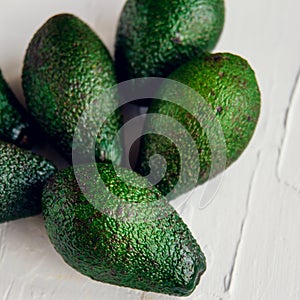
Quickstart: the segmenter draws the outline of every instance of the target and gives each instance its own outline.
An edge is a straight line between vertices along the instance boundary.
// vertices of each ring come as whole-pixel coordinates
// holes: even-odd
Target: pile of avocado
[[[171,79],[186,85],[198,93],[212,109],[222,128],[226,145],[226,167],[240,156],[252,137],[260,113],[260,93],[253,70],[244,58],[228,53],[210,54],[222,32],[224,21],[224,0],[128,0],[121,15],[116,37],[115,64],[104,45],[96,34],[89,26],[74,15],[62,14],[51,17],[34,35],[27,49],[23,65],[22,81],[28,112],[23,109],[0,73],[0,222],[4,222],[43,213],[47,233],[56,250],[70,266],[97,281],[141,290],[180,296],[188,296],[194,291],[206,269],[206,259],[192,233],[169,202],[168,194],[175,188],[180,174],[180,157],[174,143],[155,134],[147,134],[142,137],[139,161],[135,172],[121,167],[122,147],[118,133],[123,124],[120,109],[116,110],[98,131],[96,140],[89,144],[87,136],[83,136],[78,145],[72,143],[77,124],[87,106],[95,101],[100,101],[102,109],[94,112],[91,122],[96,126],[103,120],[107,113],[119,106],[115,97],[98,99],[102,92],[123,81],[141,77],[162,77]],[[168,101],[157,99],[147,99],[148,113],[163,114],[181,123],[192,136],[199,153],[199,164],[200,170],[197,183],[201,184],[208,180],[212,161],[209,142],[205,132],[197,120],[181,107]],[[96,165],[89,161],[80,165],[58,170],[53,163],[31,151],[29,141],[38,140],[37,133],[44,135],[71,165],[75,147],[95,150],[97,177],[93,178],[90,171]],[[167,160],[167,170],[163,179],[154,186],[145,177],[150,171],[149,160],[157,152]],[[146,124],[155,132],[156,128],[167,126],[164,122],[158,123],[147,117]],[[189,190],[189,177],[185,184],[175,191],[175,197]],[[91,198],[87,198],[76,177],[78,171]],[[190,165],[198,163],[191,159]],[[86,130],[88,136],[93,134]]]

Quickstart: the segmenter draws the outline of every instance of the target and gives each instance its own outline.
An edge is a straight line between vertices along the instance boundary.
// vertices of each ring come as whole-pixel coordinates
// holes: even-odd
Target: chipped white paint
[[[255,70],[260,84],[263,101],[261,117],[255,135],[247,149],[239,160],[225,172],[222,184],[214,200],[207,208],[200,210],[198,205],[201,187],[197,188],[189,200],[183,204],[177,199],[173,203],[202,246],[208,260],[208,268],[197,290],[187,299],[200,300],[240,299],[271,300],[300,299],[300,286],[298,282],[300,275],[300,234],[300,160],[298,156],[300,149],[299,129],[300,91],[299,75],[300,63],[299,13],[300,2],[296,0],[277,1],[257,0],[226,0],[227,11],[225,29],[216,51],[227,51],[239,54],[247,58]],[[96,282],[81,275],[66,265],[50,244],[43,226],[42,218],[39,216],[0,225],[0,299],[9,300],[92,299],[115,300],[174,300],[179,298],[125,289]],[[59,12],[75,13],[95,28],[113,54],[114,35],[118,15],[125,0],[91,0],[43,0],[11,1],[0,0],[0,68],[18,96],[22,97],[20,78],[23,57],[30,38],[38,27],[50,16]]]
[[[277,171],[278,179],[288,186],[292,188],[296,191],[300,192],[300,161],[299,157],[300,151],[299,134],[300,120],[299,116],[298,111],[300,111],[300,71],[299,69],[295,83],[294,87],[291,94],[290,100],[290,104],[286,110],[285,118],[284,123],[285,128],[282,140],[280,151],[278,158],[278,167]]]

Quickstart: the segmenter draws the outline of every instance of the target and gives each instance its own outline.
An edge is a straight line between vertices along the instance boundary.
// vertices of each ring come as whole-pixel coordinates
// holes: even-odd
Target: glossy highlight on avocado
[[[167,202],[163,200],[164,206],[159,203],[154,212],[155,203],[161,199],[161,194],[142,177],[131,171],[120,168],[115,169],[111,164],[98,164],[97,168],[106,188],[99,193],[95,192],[93,202],[88,201],[79,188],[72,167],[60,171],[48,182],[44,189],[42,202],[46,229],[51,241],[58,252],[68,264],[80,272],[98,281],[141,290],[180,296],[186,296],[192,293],[206,268],[205,258],[200,248],[188,228],[176,212]],[[126,205],[145,205],[146,209],[136,215],[131,215],[130,220],[124,219],[124,207]],[[98,200],[101,204],[103,200],[115,212],[117,217],[113,217],[93,204]],[[98,185],[90,184],[89,175],[84,170],[90,166],[83,165],[80,174],[83,174],[87,187],[93,190]],[[157,213],[157,209],[167,213],[157,218],[153,218]]]
[[[22,76],[24,93],[29,110],[45,132],[50,136],[53,143],[67,159],[71,162],[73,136],[78,120],[88,104],[98,100],[101,104],[101,109],[95,113],[96,117],[93,122],[103,121],[106,111],[111,111],[118,103],[112,98],[101,98],[101,93],[116,84],[113,62],[105,46],[96,34],[89,26],[74,15],[66,14],[61,14],[52,17],[35,33],[29,45],[25,56]],[[117,130],[121,124],[120,115],[117,111],[105,124],[99,132],[96,142],[96,159],[100,161],[110,160],[119,164],[121,153],[120,144],[113,143]],[[86,135],[94,134],[87,129]],[[86,149],[94,145],[85,145]]]
[[[55,166],[44,158],[26,150],[17,147],[17,146],[0,141],[0,215],[0,223],[31,216],[41,213],[41,199],[43,186],[49,177],[53,175],[56,170]]]
[[[183,65],[171,74],[169,78],[189,86],[201,95],[211,107],[222,128],[226,144],[226,163],[227,167],[239,158],[250,141],[256,126],[260,112],[260,93],[254,72],[246,60],[236,55],[228,53],[217,53],[215,54],[208,54],[202,59],[195,59]],[[164,176],[156,186],[165,196],[173,191],[172,195],[178,196],[188,191],[190,177],[177,191],[176,186],[180,172],[180,155],[175,146],[180,141],[180,137],[172,143],[167,139],[159,135],[149,134],[142,137],[139,171],[144,176],[150,172],[149,160],[154,154],[159,153],[167,160],[167,170]],[[201,184],[208,180],[212,163],[211,158],[211,150],[207,135],[197,120],[187,111],[173,103],[161,100],[154,100],[147,113],[163,114],[169,116],[183,125],[192,137],[198,149],[200,171],[197,184]],[[160,128],[168,125],[151,121],[151,116],[146,119],[147,127],[156,132],[155,128]],[[168,99],[168,95],[162,90],[160,99]],[[197,116],[201,118],[201,110],[197,112],[197,108],[193,108]],[[190,148],[188,144],[185,151],[189,154]],[[197,163],[193,159],[189,165]],[[183,99],[188,103],[189,99]]]
[[[21,147],[28,148],[32,146],[29,135],[28,135],[31,130],[28,122],[25,116],[25,111],[20,104],[5,80],[0,69],[0,139],[8,142],[13,143]]]
[[[216,44],[222,32],[224,21],[224,0],[128,0],[123,10],[120,18],[116,37],[115,54],[117,76],[119,82],[133,78],[146,77],[165,77],[182,64],[196,57],[202,56],[204,52],[212,50]]]

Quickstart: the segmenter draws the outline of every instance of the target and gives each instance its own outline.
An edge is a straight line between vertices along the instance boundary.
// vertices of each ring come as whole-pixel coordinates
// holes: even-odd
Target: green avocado
[[[102,282],[137,289],[180,296],[186,296],[192,293],[206,268],[205,258],[199,246],[186,225],[175,211],[161,195],[157,189],[150,185],[146,179],[131,171],[119,167],[115,169],[111,164],[99,163],[96,168],[97,172],[96,183],[90,177],[91,172],[90,165],[78,166],[81,179],[84,183],[84,191],[90,190],[88,199],[78,186],[72,167],[60,171],[49,180],[44,189],[42,203],[45,225],[51,241],[58,252],[68,264],[83,274]],[[103,188],[98,191],[100,180],[104,183]]]
[[[110,160],[116,163],[120,161],[121,152],[120,145],[113,142],[121,122],[120,114],[116,113],[105,120],[107,112],[113,111],[117,104],[113,98],[101,97],[101,93],[116,84],[113,62],[106,48],[94,31],[86,24],[74,15],[66,14],[61,14],[52,17],[39,29],[33,37],[28,47],[24,61],[23,72],[23,87],[28,109],[60,152],[70,161],[72,156],[72,146],[74,131],[80,117],[89,104],[98,101],[99,105],[91,122],[95,124],[104,121],[106,125],[101,128],[95,127],[99,130],[96,142],[96,159],[100,161]],[[85,135],[94,134],[87,128]],[[95,145],[85,145],[86,149]]]
[[[148,77],[166,77],[179,66],[193,58],[200,56],[205,52],[213,49],[217,42],[223,29],[224,19],[224,0],[128,0],[123,10],[120,18],[116,37],[115,54],[117,77],[119,82],[133,78]]]
[[[172,73],[168,78],[184,84],[200,94],[209,106],[214,117],[219,123],[223,132],[226,148],[224,168],[236,161],[248,144],[254,132],[260,113],[260,93],[254,72],[246,60],[236,55],[228,53],[208,54],[201,59],[195,59],[185,64]],[[176,148],[183,136],[177,135],[172,141],[164,136],[151,133],[143,136],[141,142],[140,161],[137,168],[140,173],[145,176],[152,172],[156,182],[156,186],[166,197],[172,191],[173,198],[190,190],[192,177],[186,176],[179,186],[179,177],[181,170],[181,152]],[[184,146],[186,160],[191,169],[199,164],[199,174],[195,184],[201,184],[209,179],[212,163],[212,154],[209,140],[206,132],[198,122],[203,116],[203,111],[197,106],[188,111],[174,103],[166,100],[173,94],[165,94],[162,89],[160,100],[155,100],[149,108],[148,114],[152,113],[169,116],[173,120],[178,121],[192,137],[198,151],[196,159],[191,158],[191,145]],[[157,178],[157,165],[154,161],[149,164],[151,157],[155,154],[160,154],[167,162],[166,172],[160,182]],[[146,126],[155,132],[161,128],[167,128],[171,133],[172,129],[167,123],[154,121],[151,115],[146,120]],[[181,100],[188,104],[191,100],[187,97]],[[180,90],[172,92],[180,96]]]
[[[31,216],[41,213],[41,204],[42,190],[45,183],[48,178],[53,175],[56,169],[54,165],[45,159],[29,151],[19,148],[15,145],[0,141],[0,215],[0,223]]]
[[[28,121],[25,116],[25,110],[18,101],[12,91],[3,77],[1,70],[0,71],[0,139],[8,142],[13,143],[21,147],[27,148],[31,148],[32,144],[32,140],[30,140],[30,127]]]

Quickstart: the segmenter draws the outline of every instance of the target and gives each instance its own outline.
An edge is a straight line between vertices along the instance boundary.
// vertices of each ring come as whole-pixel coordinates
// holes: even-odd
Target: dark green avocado
[[[213,49],[217,42],[223,29],[224,19],[224,0],[128,0],[123,10],[120,18],[116,37],[115,54],[117,76],[119,82],[133,78],[148,77],[166,77],[179,66],[193,58],[200,56],[205,52]]]
[[[95,184],[90,177],[89,165],[80,166],[79,173],[84,183],[84,190],[88,189],[93,196],[88,201],[79,188],[72,168],[61,170],[47,183],[44,189],[42,204],[46,228],[51,241],[58,252],[68,264],[83,274],[101,282],[143,290],[180,296],[186,296],[192,293],[206,268],[205,258],[200,248],[188,228],[176,212],[161,195],[159,191],[148,183],[145,179],[133,172],[122,168],[115,169],[111,164],[97,164],[99,174]],[[106,186],[98,192],[100,176]]]
[[[228,53],[218,53],[216,54],[207,54],[203,59],[195,59],[185,64],[172,73],[168,78],[184,84],[200,94],[207,103],[221,126],[226,144],[225,167],[230,165],[238,159],[248,144],[254,132],[260,112],[260,93],[254,72],[246,60],[236,55]],[[181,162],[181,155],[175,145],[179,144],[183,136],[178,136],[172,141],[164,136],[155,134],[148,134],[143,136],[141,143],[141,149],[139,171],[144,176],[149,174],[150,170],[149,160],[155,154],[159,154],[167,160],[167,169],[164,177],[155,186],[166,196],[172,191],[172,198],[188,191],[191,187],[191,177],[186,176],[182,185],[178,185]],[[166,115],[182,124],[186,130],[190,134],[197,146],[199,157],[198,162],[191,157],[191,145],[186,145],[184,154],[188,157],[187,162],[192,169],[199,162],[199,169],[198,184],[202,184],[209,179],[212,162],[212,156],[210,144],[206,133],[197,120],[203,118],[203,111],[197,107],[193,107],[188,112],[182,107],[168,101],[156,100],[149,107],[148,114],[153,113],[161,115]],[[152,121],[152,117],[148,117],[146,121],[147,128],[156,132],[161,128],[168,128],[169,125],[163,122]],[[162,89],[160,99],[167,99],[173,94],[165,94]],[[153,164],[151,170],[155,175],[157,165]],[[186,103],[191,102],[188,96],[182,100]],[[180,98],[180,90],[174,92]],[[181,186],[177,190],[176,186]]]
[[[116,84],[113,62],[106,48],[94,31],[86,24],[75,16],[68,14],[62,14],[51,17],[35,34],[29,45],[25,56],[22,76],[24,92],[28,108],[30,112],[61,153],[71,162],[73,134],[79,119],[88,104],[98,100],[102,107],[95,111],[96,117],[90,121],[94,124],[104,120],[108,111],[113,111],[118,102],[111,98],[101,98],[101,93]],[[100,130],[96,142],[96,159],[100,161],[110,160],[119,164],[121,153],[120,145],[113,142],[121,122],[120,113],[115,113],[106,123],[104,127]],[[85,135],[92,135],[88,127]],[[86,149],[94,145],[85,145]]]
[[[25,110],[18,101],[10,88],[4,78],[0,69],[0,139],[17,145],[24,148],[31,148],[32,144],[32,140],[30,140],[30,126],[25,116]]]
[[[0,223],[21,218],[32,216],[41,213],[41,199],[43,186],[48,178],[53,175],[56,169],[54,165],[45,159],[29,151],[18,148],[17,146],[0,141]]]

